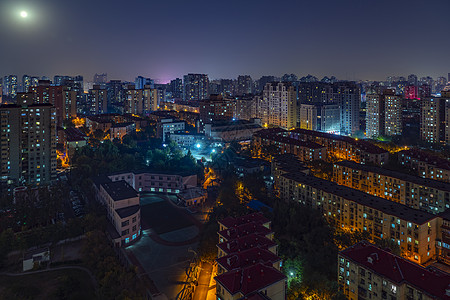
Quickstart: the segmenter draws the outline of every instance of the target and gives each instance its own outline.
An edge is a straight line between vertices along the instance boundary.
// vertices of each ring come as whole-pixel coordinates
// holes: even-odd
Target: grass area
[[[152,228],[157,234],[161,234],[184,228],[189,226],[194,225],[188,218],[188,217],[170,204],[165,201],[157,202],[141,206],[141,220],[143,225],[143,229]]]
[[[0,275],[0,299],[15,299],[19,300],[38,299],[95,299],[95,290],[90,278],[87,273],[81,270],[68,270],[58,270],[34,274],[18,276],[10,276]]]

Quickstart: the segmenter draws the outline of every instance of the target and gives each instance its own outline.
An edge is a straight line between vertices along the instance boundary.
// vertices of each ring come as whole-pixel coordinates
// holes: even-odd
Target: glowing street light
[[[195,145],[198,150],[201,146],[200,143],[198,143]]]
[[[28,17],[28,13],[26,11],[22,11],[21,10],[20,15],[22,18],[27,18]]]

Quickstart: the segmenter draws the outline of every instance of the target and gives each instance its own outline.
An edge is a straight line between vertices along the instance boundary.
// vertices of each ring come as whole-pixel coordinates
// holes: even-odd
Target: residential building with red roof
[[[441,300],[450,299],[450,274],[444,272],[434,268],[425,268],[380,248],[367,242],[361,242],[340,252],[338,256],[338,280],[340,288],[349,300],[370,299],[403,299],[407,300],[414,299],[420,299],[424,300],[439,299]]]
[[[255,223],[260,224],[264,226],[269,229],[271,228],[271,221],[265,217],[264,216],[261,212],[258,212],[250,214],[239,217],[229,217],[225,218],[222,220],[218,221],[220,229],[219,230],[221,231],[225,229],[227,229],[231,227],[234,227],[248,223]]]
[[[258,263],[271,264],[275,269],[280,270],[281,266],[282,259],[273,253],[263,248],[255,247],[241,252],[237,252],[217,259],[218,269],[218,273],[219,275],[237,268],[244,268]]]
[[[273,236],[274,234],[272,230],[262,225],[255,222],[247,223],[237,226],[226,229],[218,232],[219,238],[219,243],[235,239],[246,236],[253,233],[263,236],[273,241]]]
[[[256,247],[260,247],[268,250],[275,254],[279,253],[278,252],[278,245],[273,241],[263,236],[258,235],[253,233],[249,235],[239,238],[221,243],[217,244],[218,250],[218,258],[237,252],[239,252]]]
[[[255,297],[251,299],[265,299],[282,300],[286,299],[286,276],[278,270],[269,265],[261,263],[256,264],[245,268],[240,268],[227,272],[215,277],[217,285],[217,298],[222,300],[241,299],[248,299],[251,297]]]

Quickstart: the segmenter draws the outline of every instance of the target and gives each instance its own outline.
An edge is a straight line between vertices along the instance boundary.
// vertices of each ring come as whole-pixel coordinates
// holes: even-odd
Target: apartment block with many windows
[[[338,184],[356,189],[370,194],[406,205],[413,208],[430,212],[436,214],[450,208],[450,183],[443,182],[398,172],[378,167],[359,164],[349,161],[343,161],[334,164],[333,171],[333,180]]]

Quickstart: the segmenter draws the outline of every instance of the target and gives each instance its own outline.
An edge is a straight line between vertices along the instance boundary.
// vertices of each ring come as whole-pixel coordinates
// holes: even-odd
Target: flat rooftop
[[[435,180],[421,177],[399,172],[386,169],[379,167],[369,165],[361,164],[351,161],[342,161],[334,164],[337,165],[367,172],[370,172],[390,177],[396,178],[400,180],[412,182],[416,184],[433,188],[440,190],[446,191],[450,191],[450,183]]]
[[[366,193],[358,190],[337,184],[333,182],[316,177],[303,174],[305,173],[289,173],[281,175],[282,177],[310,186],[318,190],[321,190],[333,194],[360,204],[377,210],[389,215],[392,215],[404,220],[412,222],[416,224],[422,224],[437,217],[430,213],[412,208],[402,204],[372,195]]]
[[[124,180],[120,180],[120,181],[111,182],[107,182],[101,183],[101,185],[114,201],[118,201],[136,197],[138,197],[138,193],[125,181]]]

